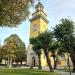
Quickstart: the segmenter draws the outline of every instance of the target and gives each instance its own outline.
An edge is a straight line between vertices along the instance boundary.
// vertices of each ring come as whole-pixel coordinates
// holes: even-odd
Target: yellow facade
[[[32,37],[36,37],[38,34],[47,30],[48,30],[48,23],[47,23],[41,18],[37,18],[36,20],[32,21],[31,20],[30,29],[30,39]],[[35,25],[37,27],[36,32],[34,29]]]
[[[44,8],[42,4],[40,2],[36,5],[35,9],[37,10],[32,14],[32,18],[30,20],[30,38],[38,36],[38,34],[47,30],[48,30],[48,20],[46,18],[47,15],[45,13],[43,9]],[[41,64],[42,66],[46,66],[47,65],[46,58],[42,49],[41,60]],[[30,49],[31,48],[29,51],[30,54],[34,54],[32,56],[33,57],[34,55],[35,58],[35,54],[34,53],[31,47],[31,43],[30,45]],[[36,57],[35,59],[37,59],[35,62],[36,62],[36,67],[38,65],[37,61],[38,62],[38,59]],[[37,54],[36,56],[37,57]],[[31,59],[32,59],[32,58],[31,57]],[[31,61],[32,63],[32,60]],[[31,55],[30,55],[30,56],[31,56]]]

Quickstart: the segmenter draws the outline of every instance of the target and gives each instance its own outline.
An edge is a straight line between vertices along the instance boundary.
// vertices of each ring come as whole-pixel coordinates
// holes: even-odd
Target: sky
[[[49,25],[48,29],[51,30],[52,30],[55,25],[58,24],[61,18],[66,18],[70,17],[75,23],[75,0],[41,0],[42,4],[44,5],[44,9],[47,15],[47,18],[49,21],[48,27]],[[30,23],[28,18],[27,20],[21,23],[17,28],[13,28],[3,27],[4,28],[0,27],[0,40],[2,45],[4,41],[4,39],[5,39],[11,35],[12,34],[16,34],[21,38],[24,43],[25,41],[26,47],[29,45],[29,39],[30,27]],[[30,10],[32,14],[34,9],[34,8],[31,8]],[[34,1],[36,1],[35,4],[36,5],[37,4],[37,0]],[[30,15],[31,17],[31,14]]]

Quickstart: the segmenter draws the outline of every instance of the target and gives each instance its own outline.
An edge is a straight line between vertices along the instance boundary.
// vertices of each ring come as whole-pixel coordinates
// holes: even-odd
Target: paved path
[[[60,70],[55,70],[56,73],[59,73],[63,75],[70,75],[70,72],[59,71]],[[71,73],[72,74],[71,75],[73,75],[75,75],[75,73]]]
[[[71,74],[69,72],[59,71],[61,70],[55,70],[56,73],[60,73],[62,75],[69,75]],[[49,71],[49,69],[50,68],[46,67],[41,68],[45,71]],[[71,73],[72,74],[70,75],[74,75],[75,75],[75,73]]]

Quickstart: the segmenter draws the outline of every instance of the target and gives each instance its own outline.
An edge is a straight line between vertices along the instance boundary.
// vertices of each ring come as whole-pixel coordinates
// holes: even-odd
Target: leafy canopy
[[[49,31],[45,31],[45,32],[39,34],[39,37],[38,35],[40,42],[41,40],[41,45],[42,49],[46,50],[49,49],[52,44],[53,38],[53,33]]]
[[[58,41],[60,41],[64,49],[65,48],[66,50],[72,50],[73,46],[72,48],[75,38],[75,37],[73,33],[74,33],[74,22],[70,19],[69,19],[63,18],[65,19],[61,19],[59,24],[56,25],[54,29],[54,34],[56,39],[57,38]],[[71,48],[72,49],[70,49],[70,48]]]
[[[38,36],[34,38],[30,38],[30,43],[34,46],[32,47],[34,52],[38,55],[42,54],[41,53],[41,42],[38,37]]]
[[[22,21],[26,19],[27,16],[28,18],[29,14],[29,7],[33,4],[34,0],[0,0],[0,26],[4,27],[2,26],[14,27],[18,26],[18,24]]]
[[[25,57],[25,52],[26,48],[24,42],[22,42],[22,41],[16,34],[12,34],[10,37],[6,38],[4,42],[6,42],[4,44],[4,48],[6,52],[5,57],[9,57],[11,59],[12,57],[12,60],[14,56],[18,61],[22,61]]]

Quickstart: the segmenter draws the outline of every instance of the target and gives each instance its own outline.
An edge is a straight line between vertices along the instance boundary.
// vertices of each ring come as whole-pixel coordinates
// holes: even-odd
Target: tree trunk
[[[53,72],[52,65],[51,67],[51,62],[49,58],[48,52],[46,50],[44,51],[47,61],[50,71],[51,72]]]
[[[9,62],[11,62],[9,64],[9,68],[12,68],[12,57]]]
[[[73,63],[73,72],[75,72],[75,60]]]
[[[52,54],[54,62],[54,69],[56,69],[57,65],[57,61],[56,57],[55,52],[52,52]]]
[[[58,68],[57,67],[57,58],[56,60],[54,55],[53,57],[54,61],[54,69]]]
[[[42,69],[41,64],[41,55],[38,55],[39,67],[39,69]]]
[[[20,61],[20,62],[22,66],[22,61]]]
[[[22,65],[22,61],[20,61],[20,68]]]
[[[75,57],[73,53],[70,53],[70,55],[73,65],[73,72],[75,72]]]
[[[9,56],[7,62],[7,66],[8,68],[10,64],[9,60],[10,62],[9,58]]]

